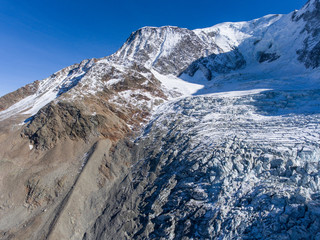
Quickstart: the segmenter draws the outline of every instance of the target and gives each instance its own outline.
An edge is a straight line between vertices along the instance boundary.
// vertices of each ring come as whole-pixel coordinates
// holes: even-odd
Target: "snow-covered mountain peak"
[[[282,15],[269,15],[264,17],[247,22],[223,23],[208,28],[192,30],[170,26],[158,27],[144,27],[132,33],[126,42],[114,56],[123,61],[138,61],[149,68],[153,68],[161,73],[179,75],[193,62],[203,57],[207,57],[215,53],[215,55],[232,51],[236,48],[246,39],[258,34],[262,35],[265,30],[272,24],[280,19]],[[181,49],[187,49],[187,51],[181,51]]]
[[[197,36],[192,31],[187,29],[169,26],[165,26],[163,27],[148,27],[142,28],[131,34],[126,43],[113,55],[121,61],[135,61],[149,68],[154,68],[160,72],[168,74],[172,73],[176,75],[180,73],[191,61],[188,59],[195,60],[200,54],[194,51],[197,46]],[[188,51],[184,50],[184,46],[189,47]]]
[[[264,30],[274,23],[280,19],[283,15],[279,14],[271,14],[260,18],[249,21],[235,22],[226,22],[215,25],[211,27],[192,30],[197,34],[204,33],[208,34],[212,36],[218,35],[222,35],[230,37],[230,38],[233,37],[233,39],[239,42],[245,38],[243,36],[251,36],[255,34],[260,31]],[[238,33],[239,35],[235,35],[235,33]]]
[[[280,70],[277,72],[282,72],[279,67],[274,68],[272,64],[286,68],[288,64],[299,64],[297,52],[302,44],[306,36],[302,35],[303,24],[295,23],[292,16],[296,12],[287,15],[271,14],[254,20],[243,22],[226,22],[207,28],[191,30],[171,26],[157,27],[148,27],[142,28],[132,34],[121,48],[111,57],[117,61],[124,62],[132,61],[138,63],[149,69],[153,69],[164,75],[171,74],[177,76],[187,72],[191,77],[200,68],[204,76],[209,80],[219,75],[245,69],[249,70],[259,68],[262,70],[269,71]],[[193,66],[203,60],[206,64],[201,67],[195,67]],[[304,67],[302,64],[298,71],[302,71]]]
[[[320,58],[318,53],[320,48],[320,26],[317,13],[319,1],[309,1],[301,10],[285,15],[273,14],[249,21],[241,22],[226,22],[207,28],[191,30],[174,26],[152,27],[144,27],[132,33],[125,43],[114,55],[101,59],[87,60],[59,71],[48,78],[40,82],[38,91],[34,95],[27,98],[17,105],[20,112],[33,113],[40,107],[58,97],[65,92],[73,99],[100,92],[112,85],[111,82],[120,83],[125,76],[140,75],[143,68],[143,75],[146,79],[155,78],[162,82],[162,88],[167,88],[168,92],[177,91],[181,94],[198,92],[200,86],[207,88],[207,92],[215,92],[227,88],[232,91],[231,84],[238,90],[244,90],[255,87],[272,88],[274,84],[288,86],[287,80],[279,80],[289,78],[296,79],[301,75],[305,75],[300,79],[310,79],[310,73],[314,75],[320,65]],[[188,91],[180,91],[183,87],[176,87],[180,80],[180,85],[190,83]],[[41,104],[36,108],[30,108],[35,98]],[[17,110],[14,106],[8,110],[13,114]],[[195,90],[189,89],[190,86],[195,86]],[[111,78],[112,82],[104,81]],[[133,79],[132,85],[136,84]],[[81,82],[80,86],[75,88]]]
[[[134,34],[138,32],[151,31],[167,31],[174,30],[179,28],[178,26],[166,25],[164,26],[159,27],[151,26],[145,26],[141,28],[136,31],[135,31],[131,34]]]

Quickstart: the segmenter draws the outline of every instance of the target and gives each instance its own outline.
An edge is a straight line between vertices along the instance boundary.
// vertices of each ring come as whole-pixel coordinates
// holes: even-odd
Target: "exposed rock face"
[[[319,56],[320,48],[319,36],[320,30],[320,26],[319,22],[320,18],[320,2],[316,0],[314,1],[308,1],[301,13],[294,17],[294,21],[305,21],[305,26],[301,33],[308,32],[308,37],[304,41],[304,48],[297,51],[297,53],[299,56],[299,60],[305,63],[306,68],[316,68],[320,66],[320,60]]]
[[[192,63],[183,73],[187,74],[190,76],[194,76],[196,72],[200,70],[203,73],[207,80],[211,80],[215,76],[213,75],[225,74],[235,70],[238,70],[245,67],[246,63],[243,56],[239,52],[238,50],[235,50],[230,53],[216,55],[214,54],[209,56],[205,58],[201,58],[198,60]]]
[[[258,58],[260,63],[267,62],[272,62],[278,59],[281,56],[279,56],[275,53],[269,53],[261,52],[257,55],[259,55]]]
[[[214,44],[211,44],[203,41],[191,30],[168,26],[164,27],[158,28],[149,27],[143,28],[133,33],[132,34],[124,45],[114,56],[124,60],[127,59],[132,59],[138,62],[144,63],[152,67],[163,74],[172,74],[177,75],[187,68],[191,62],[196,60],[203,56],[208,52],[216,51],[218,47]]]
[[[29,138],[32,144],[38,149],[48,149],[54,147],[58,140],[68,138],[72,140],[76,140],[80,139],[86,141],[93,136],[98,137],[101,135],[106,138],[115,140],[124,137],[129,130],[127,128],[111,111],[107,112],[106,115],[85,115],[83,110],[70,103],[60,102],[56,104],[50,104],[39,111],[30,121],[22,133],[23,136]]]

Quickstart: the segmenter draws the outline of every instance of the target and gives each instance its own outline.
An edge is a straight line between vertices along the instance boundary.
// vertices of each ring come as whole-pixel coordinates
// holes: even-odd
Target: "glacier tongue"
[[[117,187],[117,193],[109,199],[103,214],[98,218],[93,228],[86,233],[86,239],[95,239],[99,237],[146,239],[278,239],[318,239],[320,227],[319,169],[320,151],[319,104],[320,96],[319,91],[302,92],[296,91],[253,90],[212,94],[200,96],[191,96],[167,103],[159,107],[142,134],[135,142],[137,156],[132,171]],[[123,219],[127,219],[127,223],[123,225]]]

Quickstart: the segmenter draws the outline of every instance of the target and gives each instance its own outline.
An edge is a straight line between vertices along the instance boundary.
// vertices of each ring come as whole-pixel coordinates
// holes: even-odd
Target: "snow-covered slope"
[[[36,93],[25,98],[0,113],[0,120],[19,114],[34,115],[44,106],[57,98],[64,93],[76,86],[88,71],[94,64],[94,60],[84,60],[79,64],[75,64],[55,73],[48,78],[41,81],[40,82]]]
[[[238,90],[249,88],[273,88],[275,83],[278,88],[282,85],[287,86],[290,81],[299,88],[302,82],[312,85],[317,84],[319,71],[318,64],[317,45],[320,41],[320,36],[316,34],[319,27],[318,19],[319,1],[309,1],[302,10],[285,15],[270,15],[247,22],[229,23],[222,23],[209,28],[192,30],[168,26],[158,28],[154,27],[145,27],[131,34],[125,44],[114,54],[106,58],[87,60],[64,69],[41,81],[37,93],[22,100],[0,114],[0,118],[3,119],[18,113],[34,114],[42,107],[66,92],[71,92],[72,98],[77,98],[102,91],[106,86],[102,83],[103,77],[112,74],[109,69],[113,68],[125,73],[131,70],[134,65],[142,66],[154,73],[149,76],[168,76],[169,81],[162,77],[158,80],[164,80],[163,89],[190,94],[199,93],[200,87],[210,89],[202,92],[208,92],[223,91],[223,89],[232,90],[232,84]],[[180,86],[185,85],[186,81],[194,84],[194,90],[183,90]],[[296,85],[294,79],[299,79]],[[292,80],[288,80],[289,75]],[[74,87],[79,90],[75,91]]]

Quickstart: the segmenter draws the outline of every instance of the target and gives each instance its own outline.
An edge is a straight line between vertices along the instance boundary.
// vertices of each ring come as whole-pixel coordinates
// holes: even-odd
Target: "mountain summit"
[[[170,26],[142,28],[132,33],[122,47],[115,54],[99,59],[89,59],[62,69],[43,80],[32,83],[0,98],[0,239],[209,239],[320,239],[320,130],[319,126],[320,112],[320,1],[309,0],[302,9],[285,15],[269,15],[246,22],[229,22],[202,29],[192,30]]]

